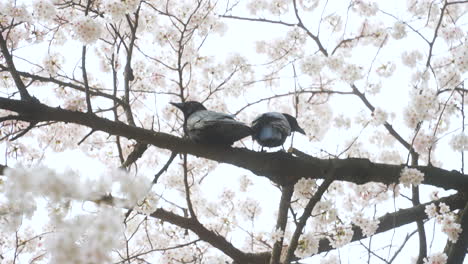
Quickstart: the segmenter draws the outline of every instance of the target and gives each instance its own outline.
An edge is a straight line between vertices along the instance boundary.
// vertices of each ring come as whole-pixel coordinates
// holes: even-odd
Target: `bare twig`
[[[176,156],[177,156],[177,152],[172,152],[170,157],[166,163],[160,170],[158,173],[156,173],[152,182],[154,184],[156,184],[159,178],[162,174],[163,172],[167,171],[168,168],[173,161]]]
[[[84,136],[77,144],[77,145],[81,145],[81,143],[82,143],[90,136],[95,132],[97,131],[93,129],[89,132],[89,133]]]

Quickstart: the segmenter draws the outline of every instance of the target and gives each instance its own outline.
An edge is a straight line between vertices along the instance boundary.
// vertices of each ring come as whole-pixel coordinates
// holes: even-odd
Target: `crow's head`
[[[296,118],[286,113],[283,113],[283,114],[286,118],[291,128],[291,131],[296,131],[300,133],[305,135],[306,134],[304,130],[299,126],[297,121]]]
[[[186,101],[188,102],[176,103],[172,102],[170,103],[178,108],[184,113],[184,117],[187,119],[190,115],[198,111],[202,110],[206,110],[206,109],[201,103],[194,101]]]

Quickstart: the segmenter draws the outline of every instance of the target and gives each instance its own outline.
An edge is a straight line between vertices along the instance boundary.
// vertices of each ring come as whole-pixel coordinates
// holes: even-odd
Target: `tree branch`
[[[315,206],[320,200],[325,191],[326,191],[334,179],[332,178],[333,173],[328,173],[325,180],[319,187],[307,204],[301,217],[300,217],[295,230],[290,240],[290,241],[286,257],[284,263],[289,263],[293,260],[295,251],[298,245],[299,239],[306,224],[308,220],[311,216],[312,211]]]
[[[84,92],[86,91],[85,88],[79,85],[72,83],[59,80],[52,77],[46,77],[29,73],[28,72],[16,71],[20,76],[24,78],[28,78],[32,80],[47,83],[52,83],[56,84],[60,86],[67,87]],[[92,96],[98,96],[106,98],[111,100],[117,103],[123,107],[128,107],[124,101],[116,97],[106,93],[98,91],[98,89],[93,87],[96,91],[89,90],[89,94]],[[4,66],[0,64],[0,69],[3,70],[10,71],[10,68]]]
[[[391,135],[404,147],[409,151],[411,155],[413,160],[417,160],[419,156],[419,154],[414,150],[413,146],[404,139],[399,134],[388,122],[384,122],[384,126]],[[351,86],[353,90],[353,93],[359,97],[370,111],[372,112],[376,109],[375,108],[368,100],[363,93],[360,92],[354,84],[351,85]]]
[[[22,100],[31,100],[32,98],[25,86],[15,67],[12,56],[9,51],[7,45],[6,41],[3,37],[3,36],[0,31],[0,48],[3,55],[8,66],[9,70],[10,73],[19,91]]]
[[[199,238],[208,243],[209,243],[233,259],[237,263],[247,264],[250,263],[267,263],[269,257],[269,253],[253,254],[245,253],[235,247],[222,236],[214,232],[207,229],[197,220],[193,218],[186,218],[165,210],[163,209],[157,209],[151,216],[162,220],[178,226],[184,228],[188,229],[195,233]]]
[[[333,170],[333,176],[336,180],[352,182],[358,184],[363,184],[369,182],[379,182],[385,184],[399,183],[400,171],[407,165],[394,165],[371,162],[367,159],[356,158],[338,159],[321,159],[310,156],[296,157],[290,154],[282,152],[261,153],[242,148],[230,148],[200,144],[165,133],[153,131],[127,125],[121,122],[116,122],[90,114],[58,108],[53,108],[37,102],[28,102],[0,97],[0,108],[18,113],[22,119],[29,121],[48,121],[65,122],[78,124],[113,135],[120,136],[180,153],[186,153],[224,163],[230,164],[247,169],[257,175],[266,177],[275,183],[282,186],[295,183],[301,178],[323,178],[328,172]],[[464,191],[468,190],[468,176],[457,171],[449,171],[431,166],[412,166],[425,174],[423,183],[446,189]]]
[[[128,167],[139,159],[147,149],[149,145],[142,143],[139,142],[135,144],[135,145],[132,152],[128,155],[126,160],[125,161],[121,166],[121,168],[126,168]]]
[[[410,223],[412,223],[418,220],[423,220],[427,219],[427,215],[424,211],[426,206],[434,202],[437,206],[441,203],[445,203],[453,210],[463,208],[466,203],[468,198],[466,194],[459,193],[446,197],[442,198],[436,201],[425,203],[418,206],[406,209],[401,209],[394,213],[388,213],[383,216],[378,218],[378,220],[380,223],[374,235],[388,231]],[[319,248],[318,253],[326,252],[332,250],[333,248],[329,243],[328,239],[324,238],[319,241]],[[360,240],[366,238],[359,227],[353,225],[352,229],[354,234],[353,235],[351,242]],[[446,262],[449,263],[459,263],[457,262]]]
[[[288,216],[288,210],[291,202],[291,198],[293,194],[294,190],[294,185],[288,185],[283,187],[280,200],[279,209],[276,226],[276,231],[280,231],[284,232],[286,228]],[[274,243],[272,253],[271,252],[272,257],[270,259],[270,264],[279,264],[281,255],[284,237],[284,236]]]
[[[85,96],[87,107],[87,109],[88,113],[92,113],[92,108],[89,90],[88,78],[87,74],[86,65],[86,48],[85,44],[82,48],[82,73],[83,81],[85,88]]]

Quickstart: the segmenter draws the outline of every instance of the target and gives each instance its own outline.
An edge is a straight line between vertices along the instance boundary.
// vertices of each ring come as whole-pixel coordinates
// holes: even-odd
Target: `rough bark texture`
[[[339,181],[346,181],[361,184],[372,182],[378,182],[386,184],[397,183],[400,176],[400,172],[404,165],[391,165],[371,162],[367,159],[356,158],[338,159],[321,159],[310,156],[297,157],[285,152],[275,152],[269,153],[257,152],[243,148],[229,148],[199,144],[162,132],[157,132],[112,121],[92,114],[62,109],[58,107],[51,107],[32,101],[24,101],[0,98],[0,108],[18,113],[18,120],[26,120],[31,122],[56,121],[83,125],[98,131],[102,131],[112,135],[121,136],[158,147],[171,150],[178,153],[185,153],[213,160],[218,162],[231,164],[249,170],[259,176],[263,176],[280,185],[287,185],[295,183],[299,178],[323,178],[332,171],[331,177]],[[422,183],[446,189],[454,189],[462,192],[468,190],[468,176],[457,171],[450,171],[430,166],[414,166],[426,175]]]

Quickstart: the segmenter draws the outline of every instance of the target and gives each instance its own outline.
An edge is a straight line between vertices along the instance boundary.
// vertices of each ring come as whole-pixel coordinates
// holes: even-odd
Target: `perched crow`
[[[256,118],[252,123],[253,135],[252,134],[253,139],[257,141],[261,145],[263,151],[263,147],[275,147],[283,145],[286,139],[292,132],[296,131],[305,135],[305,131],[299,126],[297,120],[292,116],[288,114],[284,113],[273,112],[269,112],[261,115]]]
[[[194,101],[188,101],[184,103],[170,103],[182,111],[184,115],[184,133],[192,140],[199,143],[211,144],[230,145],[239,140],[252,134],[252,129],[244,123],[235,120],[232,115],[211,111],[207,110],[201,103]]]

